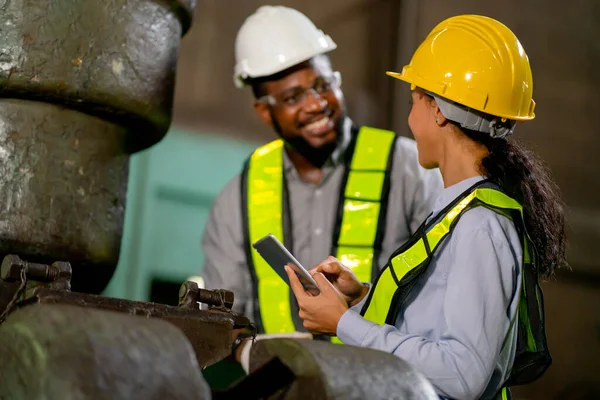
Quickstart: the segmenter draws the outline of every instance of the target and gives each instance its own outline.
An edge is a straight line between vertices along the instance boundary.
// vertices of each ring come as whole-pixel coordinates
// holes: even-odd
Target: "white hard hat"
[[[262,6],[252,15],[247,18],[238,32],[235,44],[235,52],[236,64],[234,68],[234,83],[239,88],[244,87],[244,79],[268,76],[277,73],[320,54],[334,50],[337,46],[331,38],[316,27],[310,19],[300,12],[294,9],[282,6]]]

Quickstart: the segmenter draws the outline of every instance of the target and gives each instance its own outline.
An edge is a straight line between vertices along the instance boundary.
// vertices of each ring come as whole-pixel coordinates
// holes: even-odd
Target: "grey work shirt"
[[[514,224],[507,218],[484,207],[476,207],[465,212],[450,235],[440,244],[427,271],[417,284],[401,310],[395,326],[376,324],[361,317],[359,313],[366,299],[344,313],[338,324],[337,335],[345,344],[367,347],[391,353],[407,361],[428,378],[442,398],[465,399],[492,399],[508,377],[516,352],[517,330],[509,328],[516,315],[521,284],[522,258],[522,244]],[[434,207],[433,218],[457,197],[483,177],[473,177],[445,189]]]
[[[240,175],[236,175],[225,187],[215,200],[208,218],[202,241],[205,262],[201,272],[206,288],[213,289],[221,288],[233,291],[235,295],[234,310],[252,319],[253,301],[252,282],[246,258],[241,207]],[[344,140],[324,169],[324,179],[318,184],[303,181],[284,151],[284,169],[288,185],[291,214],[293,242],[292,253],[306,268],[310,268],[331,255],[332,239],[341,183],[344,173],[342,153],[347,149],[349,130],[345,129]],[[439,170],[426,170],[418,164],[416,144],[412,139],[399,137],[396,143],[390,184],[386,229],[378,267],[384,265],[390,254],[409,238],[430,213],[443,187]]]

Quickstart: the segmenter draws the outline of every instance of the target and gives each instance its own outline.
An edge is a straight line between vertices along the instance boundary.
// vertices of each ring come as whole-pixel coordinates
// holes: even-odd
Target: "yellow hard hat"
[[[510,29],[501,23],[489,17],[474,15],[461,15],[446,19],[435,27],[417,49],[408,65],[404,66],[402,72],[387,72],[389,76],[411,83],[411,91],[418,87],[464,106],[501,118],[524,121],[533,119],[535,104],[532,98],[533,85],[532,74],[528,58],[519,40]]]

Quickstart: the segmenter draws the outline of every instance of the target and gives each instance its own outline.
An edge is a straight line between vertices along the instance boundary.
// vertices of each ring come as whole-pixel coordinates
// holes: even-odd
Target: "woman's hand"
[[[320,289],[320,295],[314,296],[305,290],[295,273],[290,267],[286,266],[285,268],[290,281],[290,286],[298,301],[299,309],[299,316],[303,321],[304,327],[310,332],[314,334],[335,336],[339,321],[348,308],[345,297],[328,281],[322,273],[318,272],[312,275]]]
[[[368,292],[368,287],[362,284],[351,269],[342,265],[340,261],[335,257],[329,256],[327,259],[314,267],[308,272],[313,276],[318,273],[322,273],[344,297],[349,307],[351,307],[361,301]]]

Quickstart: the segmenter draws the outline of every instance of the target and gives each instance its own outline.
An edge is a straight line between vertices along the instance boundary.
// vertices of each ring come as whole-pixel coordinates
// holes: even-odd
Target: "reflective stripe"
[[[344,211],[340,233],[339,243],[346,246],[361,247],[372,246],[374,242],[377,231],[378,219],[380,208],[379,202],[372,202],[353,200],[346,200],[344,206]],[[370,276],[370,272],[366,275],[360,274],[366,276]]]
[[[486,206],[494,211],[513,219],[508,211],[515,211],[519,213],[521,221],[515,221],[516,226],[523,225],[523,278],[522,289],[519,295],[519,307],[517,313],[512,319],[503,343],[503,348],[517,319],[526,325],[527,337],[526,346],[530,352],[536,352],[536,342],[531,329],[528,314],[525,285],[526,271],[535,270],[531,253],[531,241],[524,229],[524,223],[522,207],[513,199],[499,191],[494,189],[480,187],[475,189],[464,197],[456,200],[456,204],[436,223],[425,234],[418,232],[421,236],[413,236],[410,241],[393,255],[375,283],[367,302],[361,313],[366,319],[378,324],[395,323],[396,316],[390,312],[398,309],[403,298],[398,296],[408,283],[408,277],[411,272],[416,272],[417,268],[422,268],[417,272],[423,272],[436,248],[451,231],[456,221],[465,210],[480,204]],[[504,387],[496,398],[506,400],[512,398],[508,387]]]
[[[364,316],[364,318],[378,324],[384,324],[387,316],[388,311],[392,307],[393,296],[396,292],[397,286],[392,276],[391,269],[386,267],[382,272],[377,281],[375,288],[371,290],[375,293],[371,298]]]
[[[340,191],[342,212],[333,231],[340,234],[333,239],[335,254],[344,264],[353,269],[355,273],[362,281],[371,282],[374,259],[376,254],[375,246],[381,217],[382,196],[386,189],[389,160],[396,136],[393,132],[366,127],[362,127],[357,135],[352,158],[349,164],[346,184]],[[250,245],[265,235],[271,233],[284,243],[283,219],[283,141],[277,140],[258,148],[251,156],[248,168],[247,185],[247,206],[248,236]],[[289,288],[253,248],[251,248],[252,262],[258,285],[258,301],[263,329],[265,333],[279,333],[295,331],[289,299]],[[333,343],[341,343],[337,338],[333,338]]]
[[[495,189],[485,188],[485,181],[471,188],[456,199],[446,209],[446,213],[437,218],[432,227],[428,230],[429,224],[424,225],[409,241],[393,254],[375,283],[361,312],[364,318],[378,324],[394,324],[403,302],[412,289],[416,281],[426,270],[437,247],[450,232],[464,211],[475,206],[484,206],[499,214],[510,218],[521,236],[523,251],[522,288],[519,295],[517,312],[505,334],[504,347],[510,334],[516,326],[518,330],[516,351],[514,362],[504,388],[496,398],[508,399],[512,398],[508,386],[532,383],[547,370],[552,361],[548,348],[544,328],[542,294],[537,281],[536,253],[533,244],[526,231],[522,207],[513,199]]]
[[[374,258],[374,245],[378,231],[381,209],[382,194],[390,156],[396,136],[394,132],[367,127],[362,127],[359,131],[344,193],[343,207],[344,208],[339,237],[336,246],[337,250],[336,257],[345,265],[352,269],[361,282],[371,282]]]
[[[373,263],[379,261],[375,259],[375,247],[381,216],[381,205],[385,180],[389,172],[388,167],[396,137],[395,132],[367,127],[363,127],[359,130],[344,192],[343,207],[343,214],[336,247],[336,256],[342,264],[352,269],[361,282],[372,282]],[[331,341],[338,344],[342,343],[337,337],[333,337]]]
[[[385,323],[392,304],[391,304],[398,287],[402,285],[407,274],[423,264],[446,236],[450,233],[455,219],[476,200],[494,208],[518,211],[522,215],[522,208],[515,200],[496,190],[487,188],[477,188],[461,200],[449,211],[425,234],[426,242],[421,238],[399,254],[393,255],[390,261],[378,279],[373,290],[366,309],[363,314],[366,319],[379,324]],[[529,263],[530,259],[527,240],[524,241],[524,263]],[[428,255],[426,243],[430,250]]]
[[[375,171],[364,171],[352,170],[349,175],[348,181],[346,185],[345,192],[345,197],[373,201],[380,201],[383,184],[385,177],[385,171],[381,172]]]
[[[248,219],[250,245],[270,233],[284,243],[282,218],[283,208],[282,194],[283,184],[283,162],[282,155],[283,143],[280,139],[258,148],[251,156],[247,183]],[[295,327],[292,319],[289,298],[289,287],[266,262],[255,249],[251,248],[252,260],[258,283],[258,299],[263,327],[265,333],[282,333],[295,331]]]
[[[355,148],[351,164],[351,170],[368,170],[385,171],[387,167],[390,147],[395,137],[395,133],[391,131],[373,128],[364,126],[360,129]]]

